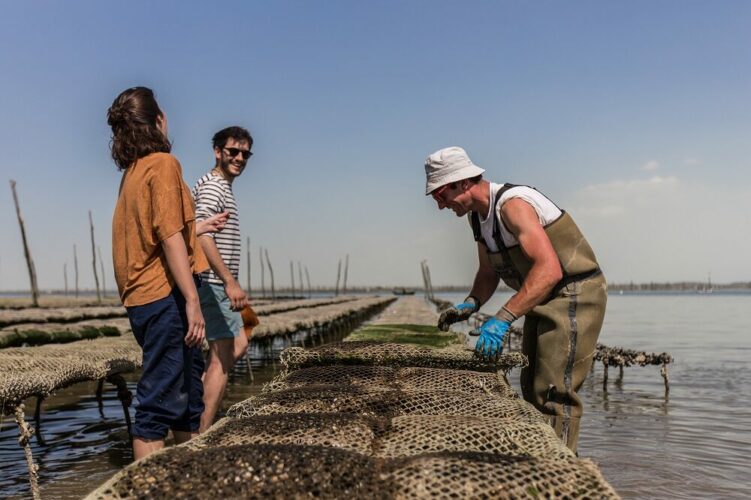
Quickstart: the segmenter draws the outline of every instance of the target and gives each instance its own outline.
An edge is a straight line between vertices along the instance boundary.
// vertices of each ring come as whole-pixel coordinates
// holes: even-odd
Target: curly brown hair
[[[134,87],[124,91],[116,97],[107,113],[107,121],[112,130],[110,145],[112,158],[120,170],[126,169],[132,165],[139,159],[155,152],[171,152],[171,145],[168,139],[157,126],[157,119],[163,115],[151,89],[144,87]]]

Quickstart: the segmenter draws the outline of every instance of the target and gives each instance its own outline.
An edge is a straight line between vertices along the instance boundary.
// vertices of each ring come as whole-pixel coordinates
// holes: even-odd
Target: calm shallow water
[[[603,391],[603,370],[598,364],[581,391],[587,406],[580,435],[580,455],[595,460],[607,479],[624,498],[748,498],[751,494],[749,477],[751,440],[751,340],[746,321],[751,305],[751,295],[713,295],[610,295],[601,341],[606,344],[641,350],[672,353],[676,360],[670,367],[671,394],[666,398],[658,366],[625,368],[623,380],[618,380],[618,370],[610,368],[608,387]],[[43,446],[33,440],[33,451],[39,470],[43,498],[80,498],[132,460],[121,407],[111,387],[105,394],[104,418],[100,416],[94,395],[97,384],[78,384],[45,401],[42,432],[47,444]],[[28,497],[28,480],[23,452],[17,444],[17,427],[6,417],[0,429],[0,497]],[[259,391],[262,384],[273,377],[274,366],[264,366],[259,351],[254,362],[255,383],[250,383],[246,373],[238,372],[228,390],[226,407]],[[507,299],[508,294],[499,293],[482,311],[491,313]],[[452,301],[464,297],[457,294],[441,294]],[[134,393],[137,375],[127,378]],[[519,373],[512,372],[510,379],[515,385]]]
[[[624,498],[749,498],[751,494],[751,341],[747,320],[751,309],[751,294],[653,294],[609,295],[607,312],[600,340],[603,344],[653,352],[669,352],[676,360],[669,366],[670,392],[666,398],[659,366],[625,368],[623,379],[618,381],[618,370],[610,367],[607,388],[603,390],[603,367],[598,363],[581,390],[586,406],[580,434],[579,454],[597,462],[604,476]],[[507,299],[509,295],[498,293],[482,310],[492,315]],[[518,373],[513,371],[510,379],[518,391]],[[446,299],[455,300],[464,296],[446,294]]]

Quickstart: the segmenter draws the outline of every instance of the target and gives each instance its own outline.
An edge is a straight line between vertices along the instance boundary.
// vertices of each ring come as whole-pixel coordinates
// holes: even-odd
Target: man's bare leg
[[[133,443],[134,459],[139,460],[163,448],[164,448],[164,439],[159,439],[149,440],[138,437],[133,437]]]
[[[193,432],[181,431],[172,431],[175,439],[175,444],[181,444],[188,441],[193,438],[199,435],[198,431]]]
[[[212,425],[222,399],[228,378],[228,374],[234,364],[234,345],[235,339],[220,339],[215,341],[211,341],[207,367],[203,378],[204,388],[204,401],[205,409],[201,417],[199,432],[203,432]]]
[[[234,340],[234,351],[233,355],[235,362],[239,361],[246,355],[248,347],[249,342],[243,330],[239,334]]]

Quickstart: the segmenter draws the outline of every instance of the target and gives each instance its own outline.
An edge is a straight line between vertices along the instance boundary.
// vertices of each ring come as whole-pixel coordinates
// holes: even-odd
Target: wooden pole
[[[101,247],[97,247],[97,251],[99,260],[102,279],[102,297],[106,297],[106,288],[105,273],[103,261],[101,253]]]
[[[271,286],[271,293],[272,299],[276,299],[275,294],[274,277],[273,270],[269,257],[268,253],[268,249],[264,249],[266,260],[268,267],[270,276]]]
[[[428,299],[428,286],[425,268],[425,260],[424,260],[420,263],[421,267],[421,271],[423,280],[425,298]]]
[[[343,287],[343,291],[342,293],[346,295],[347,291],[347,284],[348,270],[349,256],[348,254],[346,255],[344,272]]]
[[[425,265],[429,293],[429,297],[432,301],[434,298],[433,289],[432,285],[432,281],[428,264],[427,265],[427,261]]]
[[[68,293],[68,282],[67,267],[67,263],[64,263],[64,294],[67,295]]]
[[[308,293],[309,297],[312,297],[312,291],[311,287],[310,278],[307,266],[305,266],[305,271],[306,279],[308,287]]]
[[[295,291],[294,270],[294,265],[292,261],[290,261],[290,265],[291,283],[291,294],[294,299],[295,296]]]
[[[251,295],[251,262],[250,241],[250,237],[247,237],[246,253],[247,273],[247,293],[249,299]]]
[[[299,286],[300,292],[301,297],[304,297],[305,293],[304,292],[304,285],[302,271],[301,263],[298,261],[297,265],[298,267]]]
[[[92,263],[93,267],[95,284],[97,296],[97,302],[101,304],[101,296],[99,284],[98,274],[96,264],[96,255],[94,234],[94,230],[93,219],[91,210],[89,210],[90,231],[92,250]]]
[[[24,222],[21,213],[16,190],[16,183],[14,180],[10,180],[10,184],[14,201],[15,207],[20,228],[25,257],[30,279],[32,299],[32,307],[38,307],[39,305],[38,299],[39,293],[37,283],[37,279],[35,267],[29,248],[25,230]]]
[[[75,297],[78,298],[79,294],[79,273],[77,257],[77,249],[75,244],[73,245],[74,261],[75,284]]]
[[[341,274],[341,271],[342,263],[340,258],[338,262],[338,267],[336,283],[335,292],[335,296],[338,296],[339,292],[339,286]]]
[[[265,267],[263,259],[263,251],[264,251],[263,247],[259,247],[259,256],[261,275],[261,293],[263,298],[267,297],[266,296],[265,283]]]

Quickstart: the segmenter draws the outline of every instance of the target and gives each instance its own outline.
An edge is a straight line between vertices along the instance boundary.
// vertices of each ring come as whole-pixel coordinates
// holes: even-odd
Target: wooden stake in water
[[[275,294],[274,277],[273,270],[269,257],[268,250],[264,249],[266,259],[266,263],[267,263],[270,276],[271,286],[271,295],[272,299],[275,299]]]
[[[79,273],[77,257],[77,249],[75,243],[73,246],[74,263],[75,283],[75,297],[78,298],[79,294]]]
[[[432,283],[429,267],[426,261],[425,266],[428,288],[429,297],[432,301],[434,298]]]
[[[305,266],[305,271],[306,279],[308,287],[308,296],[311,297],[312,297],[312,291],[311,287],[310,278],[307,266]]]
[[[300,293],[301,297],[304,297],[305,293],[304,292],[304,285],[302,272],[301,263],[300,264],[299,260],[297,264],[298,268],[299,285]]]
[[[262,297],[264,298],[266,297],[265,284],[265,272],[264,267],[265,269],[263,258],[263,251],[264,251],[263,247],[259,247],[259,256],[261,275],[261,289]]]
[[[347,291],[347,284],[348,270],[349,256],[348,254],[346,255],[344,272],[343,287],[343,291],[342,293],[346,295]]]
[[[290,265],[291,283],[291,294],[294,299],[295,296],[295,291],[294,270],[294,265],[292,261],[290,261]]]
[[[31,447],[29,443],[34,432],[33,428],[26,423],[24,417],[24,405],[20,404],[15,410],[16,422],[19,428],[20,434],[18,441],[21,446],[24,450],[25,455],[29,472],[30,487],[33,499],[36,500],[41,498],[38,485],[38,472],[39,466],[34,463],[32,453]]]
[[[251,295],[251,260],[250,243],[250,239],[251,238],[247,237],[246,253],[247,269],[247,293],[249,299]]]
[[[423,280],[424,292],[425,298],[428,299],[429,298],[428,291],[428,285],[426,271],[426,262],[427,261],[423,260],[420,265],[421,265],[421,271]]]
[[[98,275],[96,263],[96,256],[93,219],[91,210],[89,210],[90,231],[92,250],[92,265],[93,267],[95,284],[97,296],[97,302],[101,304],[101,295],[100,291]]]
[[[38,299],[39,293],[37,283],[37,279],[35,267],[29,248],[23,219],[21,214],[20,207],[16,191],[16,183],[14,180],[10,180],[10,184],[21,234],[25,257],[29,274],[30,280],[32,299],[32,307],[38,307],[39,305]]]
[[[342,264],[341,259],[339,259],[338,264],[337,276],[336,281],[335,292],[335,296],[338,296],[339,292],[339,288]]]

